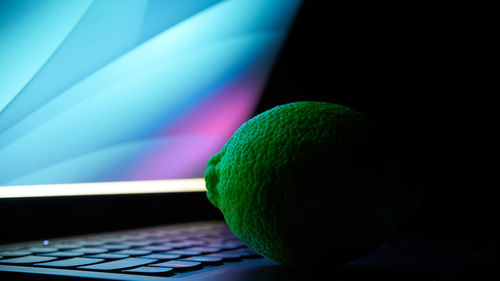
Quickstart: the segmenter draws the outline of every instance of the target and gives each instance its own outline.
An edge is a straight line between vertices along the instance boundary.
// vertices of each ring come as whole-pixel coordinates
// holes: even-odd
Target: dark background
[[[262,112],[278,104],[306,100],[334,102],[357,109],[382,125],[387,142],[399,160],[399,183],[422,189],[422,203],[414,216],[399,227],[409,235],[463,243],[481,243],[489,247],[497,244],[498,231],[499,199],[494,192],[498,185],[498,103],[494,98],[498,92],[498,45],[495,41],[499,30],[492,7],[455,4],[450,5],[438,4],[340,4],[329,1],[306,1],[273,73],[257,112]]]

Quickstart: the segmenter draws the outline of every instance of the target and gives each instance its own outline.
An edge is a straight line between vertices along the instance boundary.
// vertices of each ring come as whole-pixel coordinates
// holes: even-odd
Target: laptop
[[[0,4],[1,64],[3,75],[0,88],[0,203],[2,210],[0,276],[7,278],[61,278],[78,277],[123,280],[168,280],[181,277],[187,280],[218,280],[229,273],[276,265],[243,245],[228,229],[219,213],[206,199],[203,175],[208,159],[220,149],[239,126],[253,115],[269,76],[301,4],[300,0],[257,1],[253,0],[132,0],[24,1],[4,1]]]
[[[426,157],[441,151],[426,143],[423,137],[407,129],[422,131],[416,124],[432,125],[445,118],[432,111],[422,118],[421,107],[427,106],[428,84],[421,79],[421,74],[439,70],[429,70],[426,63],[444,57],[423,52],[418,42],[427,42],[427,37],[413,32],[402,17],[420,19],[429,12],[412,7],[403,15],[378,4],[361,7],[337,4],[332,7],[325,4],[290,0],[143,0],[45,1],[9,0],[0,2],[0,38],[9,38],[0,42],[0,247],[0,280],[313,280],[317,279],[362,280],[377,278],[388,280],[482,280],[495,270],[498,258],[490,243],[496,236],[487,223],[493,220],[494,198],[469,188],[459,188],[464,178],[454,180],[448,177],[466,162],[438,158],[432,163],[450,186],[446,188],[438,174],[426,176],[422,169]],[[345,265],[328,267],[321,261],[316,268],[290,268],[276,264],[246,247],[228,229],[219,211],[207,201],[202,177],[206,162],[249,117],[273,106],[294,100],[325,100],[351,106],[396,128],[394,147],[402,151],[401,182],[422,186],[424,199],[416,215],[398,226],[398,231],[373,253]],[[471,63],[462,68],[447,67],[449,77],[469,78],[463,69],[477,69]],[[416,99],[399,91],[409,84],[423,88]],[[418,20],[420,29],[440,34],[435,21],[428,19],[429,29]],[[412,44],[410,57],[400,43],[406,39]],[[463,198],[476,199],[469,209],[463,208]],[[430,91],[433,102],[446,99]],[[401,57],[410,66],[399,69]],[[412,151],[403,150],[410,138]],[[426,68],[419,68],[416,60],[422,60]],[[461,56],[474,57],[466,52],[456,52]],[[458,140],[439,133],[446,140]],[[385,91],[375,95],[373,90]]]

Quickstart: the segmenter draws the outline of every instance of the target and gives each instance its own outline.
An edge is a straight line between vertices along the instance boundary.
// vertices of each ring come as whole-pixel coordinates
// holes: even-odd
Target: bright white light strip
[[[130,194],[162,193],[185,192],[197,192],[206,190],[205,183],[203,178],[193,178],[191,179],[159,180],[143,181],[110,182],[88,183],[61,184],[45,185],[33,185],[0,187],[0,198],[42,197],[53,196],[72,196],[95,195]]]

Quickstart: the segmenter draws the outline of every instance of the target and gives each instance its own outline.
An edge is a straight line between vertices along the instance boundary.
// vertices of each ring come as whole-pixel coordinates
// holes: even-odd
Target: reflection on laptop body
[[[0,7],[0,37],[9,39],[0,45],[0,63],[3,74],[0,83],[0,200],[47,197],[139,194],[204,193],[203,173],[208,158],[218,151],[232,134],[253,112],[272,67],[300,5],[300,0],[191,0],[133,0],[24,1],[4,1]],[[221,221],[184,224],[59,239],[50,239],[0,246],[0,271],[6,272],[128,280],[161,280],[172,277],[221,279],[227,273],[273,264],[242,244]]]

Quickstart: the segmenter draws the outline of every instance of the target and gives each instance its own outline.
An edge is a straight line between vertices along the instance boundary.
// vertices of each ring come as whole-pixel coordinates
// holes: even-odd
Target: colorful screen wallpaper
[[[0,186],[146,180],[202,177],[207,160],[219,150],[236,129],[252,115],[272,67],[300,4],[298,0],[83,0],[66,1],[54,0],[1,0],[0,8]]]

